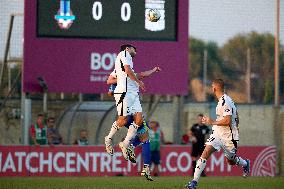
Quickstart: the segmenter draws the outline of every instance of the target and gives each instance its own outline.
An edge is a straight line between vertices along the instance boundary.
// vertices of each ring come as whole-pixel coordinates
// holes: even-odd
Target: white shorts
[[[118,94],[114,94],[114,97],[116,101],[116,105],[118,114],[118,116],[125,116],[137,113],[138,112],[142,112],[142,107],[140,101],[139,94],[137,93],[132,93],[128,92],[126,93]]]
[[[225,155],[228,159],[233,159],[235,156],[237,152],[237,145],[238,141],[234,141],[234,142],[229,138],[222,138],[218,136],[218,135],[213,132],[207,140],[206,145],[210,145],[218,151],[221,149],[222,149]]]

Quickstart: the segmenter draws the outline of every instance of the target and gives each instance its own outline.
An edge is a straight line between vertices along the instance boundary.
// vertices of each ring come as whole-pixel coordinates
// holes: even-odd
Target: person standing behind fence
[[[80,129],[80,134],[78,139],[75,140],[73,144],[76,145],[82,146],[86,146],[89,145],[88,137],[88,133],[87,130],[83,129],[81,131]]]
[[[57,145],[62,144],[62,138],[58,131],[54,126],[55,126],[55,118],[53,117],[49,117],[47,120],[47,132],[48,144],[51,145]]]
[[[150,124],[149,137],[150,141],[151,159],[151,164],[154,163],[154,167],[153,172],[154,176],[158,176],[159,174],[160,156],[160,144],[164,142],[163,133],[160,128],[159,123],[156,121],[151,121]]]
[[[46,145],[48,144],[47,135],[47,126],[44,121],[44,115],[42,114],[38,114],[37,118],[36,123],[31,125],[30,130],[30,144],[33,145]]]

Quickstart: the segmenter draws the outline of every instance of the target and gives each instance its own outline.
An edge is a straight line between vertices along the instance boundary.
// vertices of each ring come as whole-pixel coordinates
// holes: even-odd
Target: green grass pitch
[[[0,180],[0,189],[185,189],[184,185],[185,185],[191,177],[155,177],[153,182],[147,180],[143,177],[2,177]],[[276,177],[272,178],[268,177],[252,177],[244,179],[241,177],[202,177],[199,184],[197,188],[200,189],[242,189],[284,189],[284,177]]]

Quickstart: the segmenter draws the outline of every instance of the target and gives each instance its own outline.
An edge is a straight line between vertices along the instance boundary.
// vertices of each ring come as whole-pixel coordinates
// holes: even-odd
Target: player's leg
[[[186,185],[186,188],[191,189],[195,189],[200,178],[201,174],[205,168],[207,160],[211,155],[213,153],[221,148],[222,144],[218,137],[213,134],[211,134],[209,139],[207,140],[205,148],[202,153],[196,164],[195,170],[194,172],[194,176],[193,180]]]
[[[160,158],[160,151],[151,151],[151,163],[155,164],[154,165],[153,172],[154,176],[159,176],[159,172]]]
[[[202,157],[201,156],[205,148],[205,144],[199,144],[198,147],[198,157]],[[205,169],[204,169],[201,174],[202,177],[205,177],[206,176]]]
[[[192,177],[194,175],[194,171],[196,166],[196,163],[198,159],[198,150],[197,145],[195,142],[192,146],[192,150],[191,154],[192,160]]]
[[[135,147],[141,144],[141,142],[138,136],[136,135],[131,141],[131,143],[127,149],[128,154],[128,158],[132,163],[136,163]]]
[[[123,145],[126,149],[130,145],[131,139],[135,136],[136,136],[137,131],[139,127],[142,123],[143,119],[142,112],[142,107],[139,100],[139,95],[137,95],[129,94],[130,97],[128,98],[133,101],[131,101],[132,109],[130,110],[129,111],[134,114],[134,122],[130,125],[126,136],[122,144],[120,145]]]
[[[211,155],[211,154],[215,152],[217,150],[211,145],[206,145],[206,146],[201,156],[198,160],[196,164],[194,175],[194,180],[198,182],[202,172],[204,171],[206,164],[207,160]]]
[[[115,99],[116,101],[116,105],[119,118],[113,123],[109,133],[105,138],[105,142],[106,150],[110,155],[113,155],[114,151],[112,145],[112,139],[115,134],[119,129],[119,128],[124,126],[127,122],[126,111],[127,113],[127,108],[125,100],[125,93],[121,94],[114,94]]]
[[[143,125],[143,126],[142,130],[141,128],[138,135],[140,142],[141,140],[142,146],[142,153],[143,163],[144,161],[143,169],[141,173],[142,176],[145,176],[146,179],[150,181],[154,181],[153,180],[151,176],[150,169],[151,158],[150,143],[148,135],[147,126]]]
[[[143,151],[145,150],[145,146],[149,144],[147,126],[146,128],[143,124],[138,128],[137,133],[137,135],[133,138],[129,147],[128,146],[128,151],[129,159],[131,162],[136,163],[135,155],[134,150],[135,147],[139,145],[142,145],[142,156],[145,163],[146,156],[145,158]],[[150,157],[150,154],[149,155]]]
[[[243,168],[243,176],[245,179],[248,175],[249,177],[250,169],[250,163],[249,159],[243,159],[242,157],[238,156],[237,155],[237,141],[228,141],[224,146],[224,151],[227,163],[231,165],[236,165]]]

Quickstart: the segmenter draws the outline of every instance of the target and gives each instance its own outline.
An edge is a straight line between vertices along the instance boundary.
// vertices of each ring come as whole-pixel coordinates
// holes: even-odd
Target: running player
[[[228,95],[224,93],[224,83],[222,79],[215,79],[212,83],[212,90],[214,94],[218,99],[218,103],[216,109],[217,120],[212,120],[211,118],[204,116],[202,120],[203,124],[213,125],[212,133],[206,143],[206,146],[201,156],[197,162],[195,169],[194,176],[193,180],[187,184],[186,183],[186,188],[191,189],[195,189],[199,180],[200,176],[202,172],[205,168],[207,159],[209,158],[211,154],[222,149],[224,152],[226,159],[229,164],[234,165],[241,166],[243,169],[243,177],[248,177],[250,170],[250,161],[247,159],[245,160],[238,156],[237,155],[237,146],[239,139],[239,130],[238,126],[239,122],[239,119],[236,107],[232,99]]]

